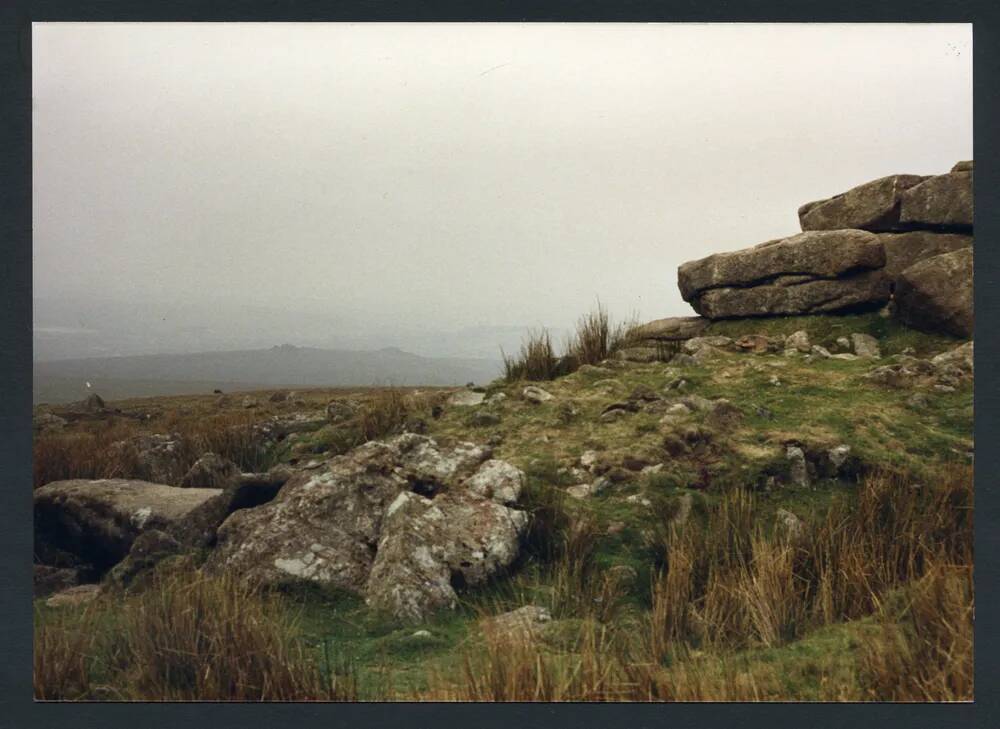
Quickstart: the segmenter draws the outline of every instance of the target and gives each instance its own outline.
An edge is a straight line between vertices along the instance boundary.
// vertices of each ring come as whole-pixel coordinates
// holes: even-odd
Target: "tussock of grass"
[[[208,578],[193,570],[160,576],[147,591],[126,599],[119,614],[108,603],[95,603],[80,612],[36,616],[34,674],[36,699],[123,698],[145,700],[347,700],[355,697],[354,678],[327,655],[326,664],[315,662],[299,639],[296,624],[274,598],[229,577]],[[106,687],[114,687],[111,697]]]

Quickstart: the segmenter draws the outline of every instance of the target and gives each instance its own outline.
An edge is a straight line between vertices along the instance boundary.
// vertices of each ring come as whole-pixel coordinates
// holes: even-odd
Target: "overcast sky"
[[[366,328],[570,324],[600,296],[617,315],[635,312],[645,319],[692,313],[676,291],[676,267],[684,261],[797,232],[797,206],[895,172],[938,174],[972,155],[972,44],[969,25],[849,25],[91,24],[35,24],[33,37],[34,281],[35,297],[85,297],[233,308],[250,305],[332,315]]]

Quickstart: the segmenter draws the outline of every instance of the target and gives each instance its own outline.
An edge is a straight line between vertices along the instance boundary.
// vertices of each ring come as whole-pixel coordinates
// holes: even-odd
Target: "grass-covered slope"
[[[491,442],[496,456],[521,467],[529,477],[523,505],[534,514],[522,558],[509,575],[463,594],[463,605],[420,626],[403,626],[371,612],[355,597],[311,587],[260,600],[295,623],[273,640],[305,651],[308,680],[286,681],[288,692],[324,697],[501,700],[910,700],[971,698],[971,468],[973,409],[971,380],[953,390],[892,388],[864,376],[905,351],[926,358],[960,342],[911,330],[874,315],[715,322],[708,335],[786,334],[805,329],[813,343],[833,349],[838,337],[865,332],[879,338],[882,360],[842,360],[773,354],[724,353],[699,365],[611,362],[543,382],[496,382],[488,388],[489,402],[473,407],[447,406],[434,418],[430,401],[410,400],[411,411],[391,419],[420,418],[439,441]],[[179,695],[168,678],[136,685],[112,657],[140,653],[114,626],[145,620],[133,596],[104,598],[74,617],[41,606],[35,635],[57,657],[86,620],[102,625],[71,685],[52,685],[49,696],[92,696],[98,684],[117,681],[123,694],[137,698]],[[480,630],[483,618],[526,605],[543,606],[552,617],[527,640],[499,640]],[[173,594],[193,566],[163,564],[163,580],[149,588],[152,594]],[[337,446],[337,432],[327,427],[304,437],[311,451]],[[793,473],[788,447],[800,449],[809,465],[805,481]],[[671,406],[691,397],[729,404],[680,412]],[[543,387],[553,398],[536,404],[522,395],[528,383]],[[828,452],[839,445],[851,449],[844,466],[830,469]],[[286,442],[270,454],[274,461],[296,457]],[[567,488],[598,483],[583,499],[569,496]],[[601,417],[610,405],[637,403],[614,416]],[[191,648],[191,665],[211,659]],[[159,624],[167,644],[172,630]]]

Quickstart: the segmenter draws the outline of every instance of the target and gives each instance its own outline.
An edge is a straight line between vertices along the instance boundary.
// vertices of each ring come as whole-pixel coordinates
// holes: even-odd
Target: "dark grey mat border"
[[[126,1],[122,0],[7,0],[0,9],[0,103],[3,109],[0,126],[0,240],[3,246],[0,287],[6,301],[0,309],[0,467],[0,729],[30,727],[123,728],[276,726],[317,727],[393,726],[530,727],[554,726],[707,727],[742,725],[748,727],[901,727],[1000,726],[997,603],[1000,502],[995,477],[1000,471],[1000,448],[996,448],[1000,344],[993,333],[998,327],[998,216],[997,96],[1000,91],[1000,18],[990,2],[927,0],[881,2],[794,0],[707,3],[696,0],[594,2],[404,1],[228,0],[208,3],[197,0]],[[30,21],[291,21],[838,22],[973,22],[976,185],[976,306],[977,314],[976,441],[980,445],[976,467],[977,555],[976,703],[963,705],[815,704],[672,704],[668,705],[382,704],[36,704],[31,701],[30,545],[31,541],[31,288]]]

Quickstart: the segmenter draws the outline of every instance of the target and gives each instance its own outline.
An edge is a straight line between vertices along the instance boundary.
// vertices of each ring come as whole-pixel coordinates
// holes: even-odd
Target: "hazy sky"
[[[891,172],[939,173],[972,156],[972,33],[969,25],[78,24],[35,24],[33,37],[34,283],[36,297],[78,296],[216,307],[252,305],[335,315],[364,327],[570,324],[600,296],[617,315],[635,311],[644,319],[691,313],[676,288],[676,267],[684,261],[797,232],[797,206]]]

